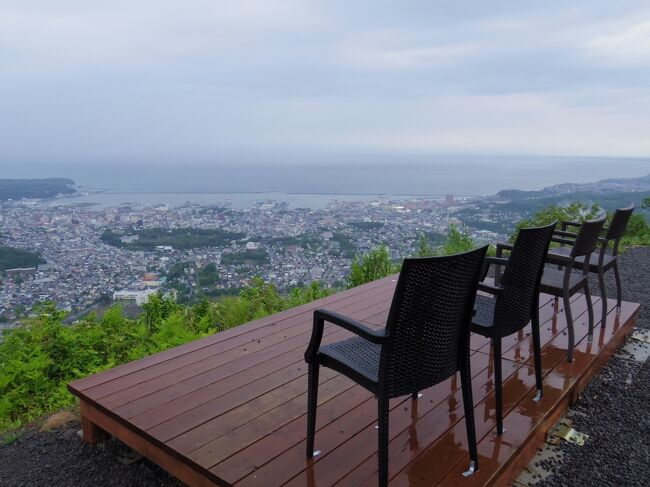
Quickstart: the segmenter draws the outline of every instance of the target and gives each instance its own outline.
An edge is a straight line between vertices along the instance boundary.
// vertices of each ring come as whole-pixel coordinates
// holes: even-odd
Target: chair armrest
[[[504,250],[508,251],[512,251],[513,247],[513,245],[507,243],[499,242],[496,245],[496,255],[499,259],[503,256],[503,252]]]
[[[574,259],[569,256],[558,254],[556,254],[551,251],[547,252],[546,263],[563,266],[572,265]]]
[[[478,290],[492,294],[496,296],[497,296],[502,292],[504,288],[502,286],[489,284],[482,282],[478,284]]]
[[[307,349],[305,353],[305,361],[310,364],[315,357],[321,344],[325,321],[335,324],[373,343],[380,344],[384,342],[388,337],[384,330],[374,330],[358,321],[335,312],[324,309],[318,309],[314,311],[314,317],[312,335]]]
[[[375,330],[365,325],[359,321],[329,310],[323,309],[317,309],[314,313],[314,319],[321,319],[337,325],[347,330],[352,332],[365,339],[374,343],[382,343],[387,336],[384,330]]]
[[[564,231],[560,230],[554,230],[554,235],[557,235],[561,237],[576,238],[577,238],[577,233],[573,232]]]
[[[513,245],[511,244],[500,242],[499,241],[496,245],[497,250],[506,250],[510,251],[513,249]]]
[[[580,227],[581,225],[581,223],[576,221],[561,221],[561,227],[562,229],[566,229],[567,226]]]
[[[509,261],[509,259],[505,257],[497,257],[487,256],[484,258],[484,262],[489,263],[487,264],[502,265],[507,265]]]
[[[552,237],[551,240],[553,242],[570,245],[572,245],[575,243],[574,240],[569,239],[560,237]]]
[[[507,265],[508,261],[508,258],[486,256],[484,259],[480,276],[480,281],[484,281],[488,273],[489,267],[490,264],[499,265]]]

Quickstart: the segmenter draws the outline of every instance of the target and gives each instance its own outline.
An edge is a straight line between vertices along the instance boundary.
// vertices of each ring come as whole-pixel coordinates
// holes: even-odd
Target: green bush
[[[595,203],[589,206],[581,202],[573,202],[566,206],[551,205],[536,212],[531,218],[520,221],[516,226],[516,230],[510,238],[511,242],[515,239],[517,232],[522,228],[537,227],[547,225],[555,221],[576,221],[580,222],[597,217],[602,211],[599,205]]]
[[[429,239],[425,234],[421,234],[418,243],[418,249],[414,256],[417,257],[440,256],[451,255],[459,253],[467,252],[477,247],[477,243],[472,239],[468,229],[464,226],[460,227],[451,223],[449,227],[449,231],[448,235],[441,245],[434,248]],[[491,245],[488,251],[488,255],[495,255],[495,247]]]
[[[644,215],[640,213],[633,213],[630,218],[625,234],[621,240],[622,246],[634,246],[638,245],[643,246],[650,246],[650,227]],[[611,215],[607,215],[611,218]]]
[[[363,256],[356,256],[352,262],[350,274],[347,279],[349,288],[355,287],[387,276],[395,273],[399,271],[399,265],[394,264],[391,260],[387,246],[379,246]]]
[[[470,251],[476,247],[476,244],[471,237],[467,228],[463,226],[462,229],[453,224],[449,226],[449,231],[447,239],[438,252],[437,255],[451,255]]]
[[[125,318],[119,305],[109,308],[100,320],[94,313],[72,325],[63,325],[65,313],[57,310],[53,302],[42,305],[35,318],[28,320],[21,326],[5,331],[0,346],[0,432],[17,427],[43,415],[73,404],[74,399],[65,386],[71,381],[143,357],[264,316],[326,296],[330,293],[318,283],[292,290],[287,296],[282,295],[270,284],[257,277],[250,287],[243,289],[239,296],[229,296],[214,302],[202,301],[193,306],[183,306],[157,294],[151,296],[137,319]]]
[[[603,212],[597,203],[589,206],[581,202],[574,202],[569,205],[564,207],[554,205],[541,209],[529,219],[523,220],[516,225],[516,232],[510,237],[513,242],[517,231],[522,228],[540,226],[548,224],[554,221],[576,221],[580,222],[585,220],[594,218]],[[625,235],[621,240],[623,247],[631,245],[635,245],[650,246],[650,227],[644,215],[637,210],[630,218]],[[610,221],[614,213],[607,213],[608,222]],[[576,229],[568,228],[569,232]]]

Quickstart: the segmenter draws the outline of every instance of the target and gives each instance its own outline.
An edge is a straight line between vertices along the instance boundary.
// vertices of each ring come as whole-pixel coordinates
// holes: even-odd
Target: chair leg
[[[502,389],[502,370],[501,347],[501,337],[493,339],[494,360],[495,370],[495,388],[496,408],[496,412],[497,434],[500,435],[504,432],[503,423],[503,412]]]
[[[306,455],[309,459],[314,456],[315,427],[316,421],[317,399],[318,393],[319,369],[319,363],[310,363],[308,367],[308,400],[307,423],[307,436]]]
[[[389,419],[389,399],[383,394],[379,394],[378,399],[378,457],[379,479],[379,487],[388,487],[388,459]]]
[[[572,315],[570,301],[570,297],[566,289],[563,295],[563,300],[565,315],[567,323],[568,337],[568,361],[573,363],[573,359],[574,335],[574,331]]]
[[[478,470],[478,456],[476,439],[475,424],[471,378],[471,374],[469,357],[467,357],[460,371],[464,410],[470,458],[470,464],[469,469],[462,475],[467,476],[471,475]]]
[[[543,395],[542,373],[541,352],[540,325],[539,320],[539,307],[535,305],[531,322],[534,354],[534,362],[536,382],[537,393],[534,399],[535,401],[539,401]]]
[[[593,339],[594,317],[593,306],[589,288],[588,282],[586,282],[584,287],[584,291],[585,297],[587,303],[588,317],[588,322],[589,326],[588,331],[588,340],[590,343]]]
[[[622,291],[620,277],[617,262],[617,260],[615,260],[613,266],[617,290],[617,313],[621,313],[620,312],[622,301]]]
[[[598,273],[598,277],[600,289],[601,299],[601,326],[605,326],[607,319],[607,297],[604,277],[604,273],[602,269],[603,268],[599,268]]]

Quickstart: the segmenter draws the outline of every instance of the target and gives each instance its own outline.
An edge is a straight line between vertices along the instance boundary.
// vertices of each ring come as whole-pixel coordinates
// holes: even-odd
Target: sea
[[[190,203],[209,205],[229,205],[235,208],[244,208],[269,200],[288,203],[290,207],[321,208],[333,200],[346,201],[369,201],[379,199],[439,198],[452,193],[455,197],[492,195],[504,189],[536,190],[562,183],[586,183],[604,179],[641,177],[650,173],[650,159],[636,158],[497,156],[384,156],[375,158],[363,157],[337,157],[330,160],[294,160],[284,163],[276,160],[268,163],[221,161],[194,163],[173,162],[65,163],[13,165],[4,172],[3,177],[66,177],[74,180],[80,189],[81,196],[51,200],[45,204],[86,204],[101,208],[128,203],[151,205],[165,204],[175,206]]]

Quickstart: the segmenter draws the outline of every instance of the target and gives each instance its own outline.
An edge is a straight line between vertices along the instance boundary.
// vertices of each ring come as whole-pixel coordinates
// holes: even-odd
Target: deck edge
[[[626,337],[630,334],[636,323],[640,307],[637,304],[637,309],[633,312],[627,321],[620,327],[594,359],[560,399],[549,413],[529,435],[525,442],[520,446],[516,454],[512,455],[509,462],[503,464],[501,468],[495,472],[485,485],[496,487],[510,487],[534,457],[539,448],[545,443],[547,433],[555,424],[578,400],[582,392],[587,385],[601,370],[625,341]]]

